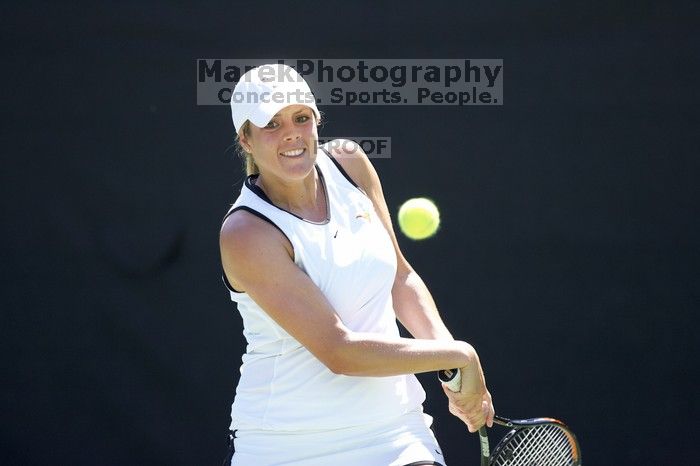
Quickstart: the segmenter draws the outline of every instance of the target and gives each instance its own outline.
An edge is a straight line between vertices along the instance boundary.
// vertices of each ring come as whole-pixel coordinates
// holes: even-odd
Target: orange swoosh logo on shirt
[[[367,222],[371,221],[371,220],[369,212],[362,212],[364,213],[357,214],[355,218],[364,218]]]

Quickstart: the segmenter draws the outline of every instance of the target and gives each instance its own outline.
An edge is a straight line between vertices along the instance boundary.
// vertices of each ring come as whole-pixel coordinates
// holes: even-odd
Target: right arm
[[[294,263],[292,247],[284,235],[265,221],[243,211],[238,211],[227,218],[221,230],[220,244],[223,267],[227,277],[236,289],[243,290],[281,327],[304,346],[334,373],[355,376],[386,376],[434,371],[447,368],[459,367],[468,372],[478,365],[478,357],[471,346],[461,341],[400,338],[352,331],[346,327],[321,291],[305,273]]]

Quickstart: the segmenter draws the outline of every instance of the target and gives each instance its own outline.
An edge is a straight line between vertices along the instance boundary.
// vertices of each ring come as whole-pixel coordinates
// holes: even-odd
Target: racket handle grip
[[[447,369],[445,370],[438,371],[438,376],[439,380],[447,386],[447,388],[453,392],[459,392],[461,388],[461,371],[458,369]]]
[[[481,466],[489,466],[490,450],[488,437],[485,425],[478,430],[480,442],[481,460]]]

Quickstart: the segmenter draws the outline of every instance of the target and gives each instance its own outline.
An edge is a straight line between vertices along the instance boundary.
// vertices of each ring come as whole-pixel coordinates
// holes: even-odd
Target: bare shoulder
[[[375,189],[378,178],[376,171],[368,157],[358,143],[351,140],[343,139],[336,139],[325,144],[324,146],[350,177],[357,184],[366,192],[370,192]]]
[[[220,243],[222,250],[234,252],[263,247],[269,248],[280,245],[283,246],[291,252],[291,245],[285,235],[273,224],[264,218],[246,210],[237,210],[227,217],[222,226],[220,234]]]
[[[220,233],[220,246],[222,263],[227,276],[237,290],[245,287],[247,282],[252,278],[249,272],[256,270],[262,256],[267,259],[266,266],[273,266],[281,261],[293,261],[293,247],[287,238],[276,226],[246,210],[237,210],[227,217],[222,226]]]
[[[258,239],[265,241],[274,235],[271,234],[275,228],[264,219],[247,210],[241,209],[233,212],[223,222],[220,233],[220,239],[223,246],[234,246],[238,244],[246,244],[250,242],[254,242]]]

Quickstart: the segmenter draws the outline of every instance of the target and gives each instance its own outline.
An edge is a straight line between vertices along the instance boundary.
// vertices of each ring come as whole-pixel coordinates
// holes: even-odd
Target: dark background
[[[428,2],[414,3],[160,3],[122,2],[58,6],[53,3],[20,3],[5,7],[0,21],[4,48],[2,129],[2,356],[0,462],[4,465],[218,465],[225,453],[229,411],[244,346],[239,318],[220,280],[218,233],[221,218],[241,187],[242,174],[232,149],[233,131],[228,108],[196,106],[196,58],[503,58],[505,105],[496,107],[413,106],[325,107],[324,135],[392,137],[392,158],[375,160],[392,214],[407,197],[430,196],[440,205],[444,223],[437,237],[421,242],[400,241],[406,255],[427,282],[451,330],[478,348],[498,412],[511,417],[554,416],[566,420],[577,431],[587,465],[679,464],[694,456],[693,435],[697,393],[695,317],[700,292],[698,232],[698,8],[660,2],[608,2],[598,6],[560,2]],[[431,374],[420,376],[429,395],[425,408],[436,417],[436,431],[451,465],[476,464],[477,441],[448,411],[438,384]]]

